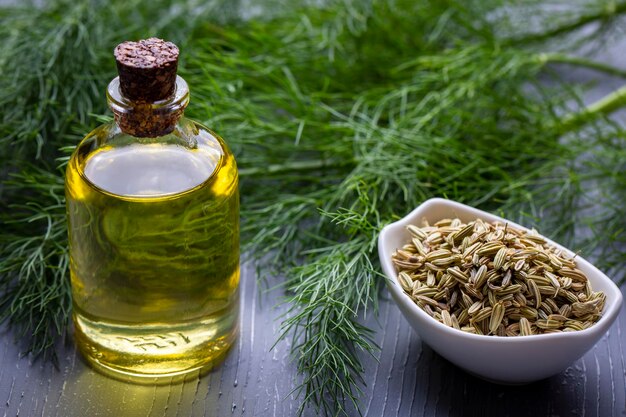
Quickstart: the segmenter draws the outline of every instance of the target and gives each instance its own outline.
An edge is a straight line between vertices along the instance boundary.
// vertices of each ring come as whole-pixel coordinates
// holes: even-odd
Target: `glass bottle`
[[[234,157],[222,139],[204,126],[182,117],[189,100],[187,83],[176,74],[178,50],[172,43],[153,38],[137,42],[125,42],[115,49],[119,75],[108,85],[107,98],[116,120],[100,126],[86,136],[73,153],[66,171],[66,192],[75,337],[79,350],[97,368],[112,375],[135,381],[150,381],[157,377],[172,377],[209,368],[222,358],[235,339],[238,327],[239,241],[239,214],[238,175]]]

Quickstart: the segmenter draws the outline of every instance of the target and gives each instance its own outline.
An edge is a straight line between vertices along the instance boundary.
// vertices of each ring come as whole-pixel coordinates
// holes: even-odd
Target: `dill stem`
[[[604,9],[599,12],[583,15],[571,22],[543,32],[531,34],[516,38],[511,39],[506,43],[515,44],[533,42],[541,42],[566,33],[574,31],[596,21],[603,20],[607,20],[613,18],[626,12],[626,1],[618,4],[612,3],[608,4]]]
[[[570,64],[576,66],[584,67],[622,78],[626,78],[626,70],[619,68],[610,65],[585,58],[559,53],[541,53],[537,55],[538,61],[542,63],[549,63]]]
[[[339,168],[355,164],[355,160],[340,160],[318,159],[311,160],[288,162],[281,164],[274,164],[263,167],[257,167],[243,168],[239,170],[239,177],[248,177],[261,174],[266,175],[271,175],[289,172],[307,171],[325,168]]]
[[[594,102],[585,107],[584,109],[578,112],[568,114],[562,118],[561,127],[565,133],[572,130],[587,122],[592,117],[600,115],[608,115],[626,106],[626,85],[625,85]]]

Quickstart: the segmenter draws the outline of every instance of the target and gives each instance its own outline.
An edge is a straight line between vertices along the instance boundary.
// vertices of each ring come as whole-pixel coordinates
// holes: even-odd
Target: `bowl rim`
[[[387,287],[394,297],[392,297],[396,303],[402,303],[411,313],[422,321],[440,331],[451,336],[465,338],[475,341],[509,344],[532,343],[544,340],[550,340],[599,337],[606,332],[616,318],[621,308],[623,298],[619,287],[607,276],[592,264],[577,254],[576,259],[578,263],[585,265],[585,269],[592,269],[596,279],[605,282],[610,289],[610,295],[605,291],[607,298],[601,318],[589,328],[576,331],[512,337],[495,337],[491,335],[480,335],[466,332],[449,327],[431,317],[406,295],[400,287],[391,259],[391,253],[386,253],[384,249],[384,242],[394,234],[404,230],[405,226],[419,220],[420,213],[433,206],[440,205],[467,213],[471,216],[492,222],[497,221],[503,222],[521,230],[529,231],[530,229],[504,218],[455,201],[442,198],[432,198],[425,201],[402,218],[385,226],[381,231],[378,238],[378,247],[380,262],[386,278]],[[576,255],[571,250],[547,238],[547,242],[562,250],[571,256]]]

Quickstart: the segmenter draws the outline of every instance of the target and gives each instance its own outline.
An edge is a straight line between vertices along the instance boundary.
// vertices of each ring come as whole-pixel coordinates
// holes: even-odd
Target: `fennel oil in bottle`
[[[75,337],[79,351],[98,369],[126,380],[150,382],[161,377],[173,377],[209,368],[222,359],[235,339],[238,330],[239,238],[238,173],[233,155],[218,134],[182,116],[189,101],[189,90],[184,80],[176,75],[178,50],[175,44],[152,38],[136,42],[124,42],[114,50],[119,74],[108,86],[107,98],[116,120],[96,128],[78,145],[69,162],[66,175],[66,194],[70,249],[70,263]]]

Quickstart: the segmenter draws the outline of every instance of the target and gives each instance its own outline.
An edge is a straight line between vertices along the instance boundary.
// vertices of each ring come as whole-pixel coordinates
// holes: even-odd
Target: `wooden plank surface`
[[[236,344],[222,365],[203,377],[192,375],[184,383],[160,386],[143,386],[129,384],[110,379],[91,370],[70,345],[63,349],[59,372],[48,364],[30,362],[28,358],[21,358],[10,334],[4,334],[0,341],[0,409],[3,416],[108,417],[207,416],[294,416],[299,403],[289,395],[296,379],[295,368],[289,358],[287,342],[280,343],[271,351],[278,329],[276,319],[285,309],[275,307],[281,295],[278,291],[268,292],[258,289],[253,268],[245,267],[242,276],[241,334]],[[592,350],[561,374],[526,386],[504,386],[488,383],[465,373],[436,354],[419,339],[384,291],[378,318],[371,316],[365,321],[377,330],[376,338],[382,349],[378,362],[372,358],[364,358],[367,364],[367,385],[362,401],[366,416],[554,416],[617,417],[626,415],[626,310],[622,309],[617,322]],[[314,410],[307,410],[306,416],[315,416]]]

